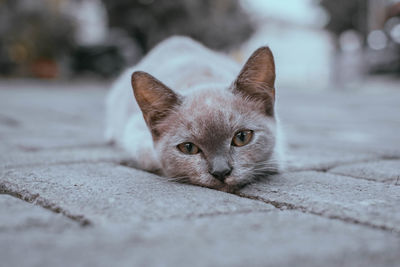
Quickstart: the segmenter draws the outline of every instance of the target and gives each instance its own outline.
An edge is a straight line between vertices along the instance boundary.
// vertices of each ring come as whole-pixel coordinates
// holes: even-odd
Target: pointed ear
[[[275,79],[275,68],[274,59],[271,50],[267,47],[261,47],[254,52],[247,61],[242,69],[235,82],[233,89],[234,93],[239,93],[245,97],[259,101],[260,101],[264,104],[263,108],[267,115],[274,116],[275,89],[274,87]]]
[[[151,131],[154,139],[160,136],[160,134],[156,127],[159,122],[166,117],[173,108],[181,103],[179,96],[161,82],[146,72],[137,71],[132,74],[131,81],[132,86],[135,98],[142,112],[147,125]]]

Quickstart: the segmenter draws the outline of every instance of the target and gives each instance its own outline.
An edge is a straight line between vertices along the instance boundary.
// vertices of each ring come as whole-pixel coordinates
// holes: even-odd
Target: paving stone
[[[16,112],[22,109],[27,108],[31,110],[36,110],[51,107],[60,111],[64,111],[68,113],[82,111],[76,108],[87,108],[89,109],[96,108],[103,103],[105,94],[107,93],[110,84],[106,82],[101,83],[101,82],[90,81],[86,82],[74,82],[62,83],[58,81],[56,82],[34,81],[21,81],[15,82],[2,80],[0,83],[0,110],[8,110],[14,108]]]
[[[90,145],[97,145],[105,143],[102,124],[101,122],[97,122],[81,120],[77,120],[67,123],[58,118],[59,121],[36,121],[33,116],[34,125],[21,125],[12,130],[6,131],[0,124],[0,139],[1,147],[5,150],[11,151],[14,150],[31,150],[52,149],[61,148],[80,147]]]
[[[8,195],[0,194],[0,236],[6,232],[14,235],[19,232],[41,229],[48,232],[58,233],[67,229],[77,229],[78,224],[60,214],[57,214],[43,208]]]
[[[41,87],[31,88],[24,87],[20,88],[4,89],[0,90],[0,113],[8,114],[9,117],[18,123],[30,125],[36,121],[52,120],[61,119],[67,122],[82,118],[83,119],[91,118],[92,121],[102,121],[104,117],[96,116],[104,113],[104,99],[107,92],[103,86],[99,88],[92,86],[76,89],[71,86],[68,87],[69,90],[62,90],[60,84],[54,87],[50,87],[42,85]],[[31,121],[33,117],[35,120]]]
[[[293,125],[295,124],[288,125],[284,126],[287,143],[288,148],[303,149],[314,148],[322,150],[358,154],[373,154],[382,157],[400,157],[400,138],[393,134],[393,129],[397,129],[388,125],[378,126],[384,128],[387,133],[374,134],[370,129],[371,126],[361,126],[356,130],[350,130],[353,126],[346,129],[337,129],[341,127],[336,127],[335,129],[316,126],[317,125],[308,127]]]
[[[338,165],[347,163],[352,162],[357,162],[369,160],[377,159],[380,157],[373,153],[366,153],[344,150],[333,149],[327,148],[314,146],[305,147],[301,146],[302,147],[291,148],[287,150],[285,158],[286,160],[286,167],[287,171],[312,170],[325,170],[334,167]]]
[[[372,92],[358,91],[326,91],[314,92],[310,91],[288,90],[278,88],[279,96],[278,112],[284,127],[289,145],[306,147],[315,146],[324,149],[344,151],[349,152],[375,154],[388,157],[400,157],[400,135],[393,133],[400,132],[400,106],[397,101],[400,97],[400,91],[395,91],[385,94],[380,91]]]
[[[338,218],[352,222],[357,222],[376,227],[391,229],[400,232],[400,187],[394,185],[379,183],[326,173],[308,171],[310,172],[295,172],[272,176],[268,180],[248,186],[242,190],[242,194],[247,196],[260,198],[270,203],[274,202],[278,205],[284,208],[289,208],[298,209],[327,217]]]
[[[19,147],[34,149],[62,147],[63,146],[76,146],[104,142],[103,134],[104,122],[104,99],[106,92],[105,90],[95,90],[92,88],[85,88],[78,90],[52,90],[51,88],[43,89],[41,88],[27,89],[16,88],[12,90],[0,90],[0,139],[1,143],[7,143],[14,149]]]
[[[23,166],[46,165],[59,164],[63,163],[84,162],[109,161],[118,162],[130,157],[127,153],[121,150],[111,146],[104,145],[96,146],[97,145],[78,148],[65,148],[57,149],[37,150],[23,149],[10,151],[0,154],[0,168],[9,169]]]
[[[256,210],[271,210],[273,206],[260,202],[238,197],[234,195],[195,186],[170,182],[165,178],[130,168],[108,163],[100,163],[96,164],[80,164],[58,165],[11,169],[3,173],[0,179],[0,184],[4,191],[16,192],[29,200],[34,197],[35,201],[64,210],[69,215],[83,215],[94,223],[118,222],[135,223],[145,220],[158,220],[176,217],[185,217],[224,213],[240,212],[244,213]]]
[[[67,130],[68,131],[45,133],[47,134],[33,133],[28,135],[18,133],[14,135],[0,136],[1,143],[0,148],[1,150],[10,152],[13,151],[36,151],[49,149],[53,150],[58,149],[83,148],[101,146],[106,146],[106,144],[103,136],[99,135],[98,132],[94,133],[86,132],[79,132],[75,130],[71,131]]]
[[[6,143],[14,149],[23,148],[39,149],[54,148],[86,145],[96,143],[104,143],[103,125],[102,121],[85,119],[82,117],[67,119],[55,114],[52,112],[43,111],[38,114],[34,112],[27,112],[29,114],[28,122],[20,122],[19,126],[11,127],[5,126],[0,124],[0,139],[1,143]],[[49,118],[49,114],[53,114],[53,118]],[[42,118],[42,120],[38,120],[37,118]]]
[[[267,212],[256,212],[248,214],[229,214],[199,218],[197,217],[170,220],[163,222],[153,222],[134,227],[128,225],[117,227],[97,227],[65,232],[61,235],[40,231],[25,231],[21,233],[0,235],[0,256],[5,266],[397,266],[400,259],[400,238],[388,232],[370,229],[359,225],[354,225],[294,211],[280,211],[275,209]],[[20,251],[24,251],[23,257]]]
[[[400,160],[380,160],[378,161],[374,161],[362,163],[354,164],[348,164],[336,167],[329,170],[330,173],[338,174],[369,180],[395,184],[400,186]]]
[[[384,94],[380,91],[375,92],[353,91],[349,92],[333,91],[302,91],[284,88],[278,92],[278,98],[279,102],[278,109],[279,113],[283,120],[295,125],[311,126],[336,128],[357,130],[360,126],[363,127],[369,125],[370,130],[377,134],[380,131],[375,131],[375,129],[386,131],[375,126],[388,125],[399,127],[400,119],[396,114],[400,111],[400,107],[398,101],[400,94],[399,90]],[[377,124],[371,126],[371,121]]]

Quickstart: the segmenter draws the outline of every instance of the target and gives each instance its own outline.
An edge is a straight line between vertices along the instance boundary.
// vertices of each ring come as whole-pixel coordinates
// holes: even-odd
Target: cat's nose
[[[217,179],[221,181],[224,181],[226,177],[230,175],[232,171],[232,167],[230,165],[226,160],[219,158],[213,160],[212,168],[210,170],[210,174]]]
[[[226,179],[225,178],[231,174],[232,168],[226,168],[228,169],[217,170],[210,173],[214,176],[214,177],[222,182]]]

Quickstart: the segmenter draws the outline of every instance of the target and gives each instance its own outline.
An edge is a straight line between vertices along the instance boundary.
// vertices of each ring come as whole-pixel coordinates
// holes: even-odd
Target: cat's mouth
[[[221,185],[220,186],[215,188],[211,187],[212,188],[221,191],[229,193],[234,193],[241,189],[245,186],[247,185],[243,184],[245,185],[239,184],[233,184],[221,183]]]
[[[222,181],[215,178],[211,176],[202,177],[202,180],[200,176],[198,177],[188,176],[184,175],[185,176],[176,176],[167,178],[170,182],[175,182],[194,185],[204,187],[221,191],[230,193],[234,193],[245,186],[250,183],[249,179],[239,179],[232,175],[227,177]]]

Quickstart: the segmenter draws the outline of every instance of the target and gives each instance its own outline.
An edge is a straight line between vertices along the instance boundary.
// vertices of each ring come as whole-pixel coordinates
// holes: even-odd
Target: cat
[[[253,53],[242,68],[229,57],[213,51],[187,37],[174,36],[163,41],[150,51],[136,66],[125,71],[114,83],[106,101],[106,138],[130,152],[137,168],[158,173],[176,181],[185,182],[228,192],[232,192],[261,177],[278,172],[282,169],[281,133],[275,107],[275,64],[271,50],[267,47],[261,47]]]

